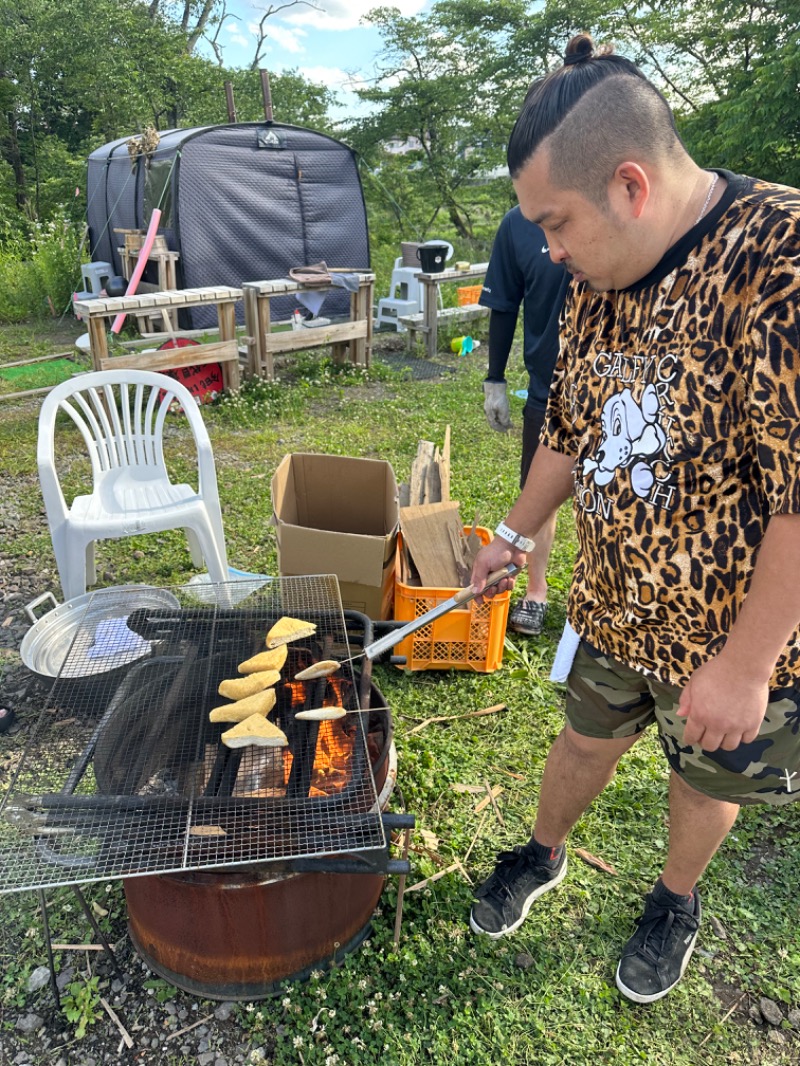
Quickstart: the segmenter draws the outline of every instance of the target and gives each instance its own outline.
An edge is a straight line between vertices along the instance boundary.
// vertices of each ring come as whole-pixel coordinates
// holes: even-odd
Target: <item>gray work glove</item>
[[[490,427],[499,432],[506,432],[512,428],[506,382],[483,381],[484,397],[484,410]]]

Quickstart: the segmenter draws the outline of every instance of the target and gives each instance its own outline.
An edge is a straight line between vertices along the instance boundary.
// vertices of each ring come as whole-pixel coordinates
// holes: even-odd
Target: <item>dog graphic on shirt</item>
[[[666,435],[658,421],[660,407],[655,386],[649,383],[643,391],[641,403],[637,403],[630,389],[626,388],[609,398],[603,406],[601,414],[602,438],[593,457],[585,459],[583,463],[583,475],[593,475],[594,484],[601,486],[609,484],[618,470],[629,468],[632,490],[641,498],[646,498],[656,478],[652,464],[666,445]]]

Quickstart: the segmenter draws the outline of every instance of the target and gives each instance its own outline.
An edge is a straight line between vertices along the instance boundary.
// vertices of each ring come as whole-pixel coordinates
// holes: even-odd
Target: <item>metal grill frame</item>
[[[182,606],[177,613],[167,608],[142,611],[159,633],[143,627],[141,617],[127,616],[131,631],[149,640],[150,655],[138,659],[115,685],[103,714],[74,702],[75,679],[69,663],[85,659],[87,643],[97,638],[92,628],[79,626],[0,808],[0,893],[182,871],[263,865],[276,872],[336,866],[336,861],[363,863],[365,870],[388,869],[388,844],[367,745],[364,715],[380,712],[370,709],[370,664],[365,658],[360,675],[349,670],[356,709],[340,721],[352,722],[353,752],[351,780],[341,791],[329,796],[304,798],[188,795],[104,793],[98,788],[95,772],[98,739],[112,714],[129,698],[124,687],[138,688],[136,671],[153,671],[157,662],[170,664],[170,688],[178,706],[187,678],[204,663],[185,654],[189,629],[236,620],[257,628],[261,636],[283,614],[315,622],[328,650],[323,656],[344,660],[352,656],[351,642],[370,643],[372,624],[365,616],[342,610],[336,576],[322,575],[249,583],[240,581],[204,587],[201,600],[195,587],[181,586],[170,590]],[[63,693],[68,693],[76,714],[72,719],[53,714]],[[144,723],[145,733],[158,729],[159,716],[153,713],[153,724]],[[86,699],[102,702],[94,682]],[[182,646],[181,655],[169,656],[175,645]],[[253,651],[241,648],[242,659]]]

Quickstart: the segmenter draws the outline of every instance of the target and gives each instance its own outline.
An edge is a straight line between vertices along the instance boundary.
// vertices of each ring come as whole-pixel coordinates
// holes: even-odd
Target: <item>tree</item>
[[[385,42],[373,86],[357,91],[361,100],[375,108],[370,116],[349,125],[350,137],[369,163],[380,167],[380,179],[394,187],[390,198],[399,210],[403,201],[414,214],[418,234],[426,234],[441,212],[445,212],[456,234],[467,239],[474,236],[474,221],[470,209],[470,184],[501,165],[514,106],[518,105],[528,78],[521,81],[518,67],[509,62],[510,42],[526,16],[523,0],[498,0],[490,6],[477,0],[448,0],[435,6],[428,15],[404,19],[396,9],[382,8],[371,13],[367,19],[379,28]],[[386,158],[385,143],[395,139],[415,138],[418,147],[398,161]],[[420,215],[420,204],[426,204],[424,217]]]
[[[550,0],[532,17],[522,35],[532,49],[552,49],[556,59],[578,27],[591,33],[598,42],[614,42],[616,51],[637,62],[669,99],[689,149],[704,166],[720,165],[796,186],[800,180],[797,133],[800,128],[800,56],[797,45],[800,34],[800,6],[796,0],[669,0],[645,0],[641,4],[604,0],[578,0],[568,5],[562,0]]]
[[[86,157],[96,146],[136,133],[149,124],[159,130],[186,125],[226,122],[224,80],[231,78],[239,95],[240,119],[264,117],[257,71],[226,71],[211,60],[191,53],[186,31],[160,11],[137,0],[0,0],[0,157],[5,175],[13,179],[13,207],[28,218],[40,218],[65,205],[77,214],[85,205],[74,197],[75,187],[82,185]],[[311,85],[294,72],[274,78],[273,88],[283,121],[323,126],[333,97],[326,88]]]

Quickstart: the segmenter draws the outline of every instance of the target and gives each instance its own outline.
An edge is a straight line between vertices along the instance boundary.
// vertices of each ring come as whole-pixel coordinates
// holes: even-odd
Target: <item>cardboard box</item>
[[[285,455],[275,472],[271,486],[273,516],[278,542],[279,569],[281,576],[332,574],[338,577],[343,607],[361,612],[374,619],[390,619],[392,615],[395,556],[399,520],[398,487],[391,465],[383,461],[305,453]]]

